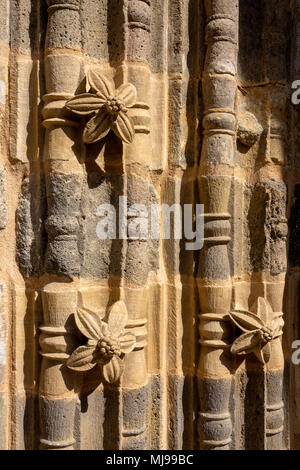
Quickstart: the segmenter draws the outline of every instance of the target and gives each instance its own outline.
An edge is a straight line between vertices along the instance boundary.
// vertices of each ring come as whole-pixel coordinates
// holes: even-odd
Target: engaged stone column
[[[198,286],[201,312],[199,316],[200,342],[201,347],[198,367],[199,413],[198,429],[201,449],[230,449],[232,428],[229,406],[232,382],[232,358],[229,350],[231,335],[231,328],[228,315],[231,308],[232,285],[227,246],[231,238],[229,203],[234,161],[236,121],[235,115],[237,48],[238,24],[238,4],[236,0],[228,0],[217,2],[213,0],[207,0],[205,4],[207,17],[206,36],[207,49],[203,80],[204,117],[203,122],[203,142],[199,173],[199,187],[200,203],[204,205],[205,238],[203,247],[200,252]]]
[[[72,449],[75,443],[73,432],[75,409],[77,396],[74,391],[74,374],[65,367],[64,363],[75,346],[73,332],[77,298],[76,289],[69,281],[80,275],[80,263],[77,242],[79,207],[81,194],[82,170],[79,162],[80,150],[76,145],[78,132],[78,124],[64,107],[66,101],[74,95],[80,81],[81,73],[81,28],[79,18],[80,0],[48,0],[48,23],[45,50],[45,62],[46,94],[43,98],[44,103],[43,114],[43,124],[46,129],[44,153],[44,167],[46,182],[48,213],[46,224],[48,239],[45,268],[50,280],[42,290],[44,324],[41,328],[40,342],[43,356],[40,385],[40,399],[41,447],[48,449]]]
[[[137,88],[137,102],[130,112],[135,127],[135,137],[132,144],[124,146],[125,180],[125,190],[128,200],[128,207],[134,204],[143,204],[149,208],[149,171],[152,154],[149,105],[150,101],[150,69],[149,64],[150,32],[150,0],[129,0],[127,10],[127,37],[124,63],[118,72],[123,74],[123,81],[131,83]],[[147,428],[149,417],[150,388],[144,347],[147,342],[143,341],[133,352],[126,357],[126,365],[122,384],[123,388],[123,416],[122,449],[144,449],[149,447]],[[147,319],[148,297],[147,283],[149,271],[149,240],[141,238],[134,240],[127,240],[125,266],[123,273],[125,301],[129,316],[129,323],[135,330],[146,333],[145,327]]]

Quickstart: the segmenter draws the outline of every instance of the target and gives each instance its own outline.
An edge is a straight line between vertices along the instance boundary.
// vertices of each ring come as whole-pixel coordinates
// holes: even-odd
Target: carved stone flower
[[[131,84],[123,84],[117,90],[112,80],[96,71],[90,70],[87,75],[87,81],[90,87],[90,92],[77,95],[66,102],[66,107],[76,114],[83,115],[93,114],[86,125],[83,134],[83,141],[86,143],[93,143],[105,137],[111,129],[124,143],[132,143],[135,133],[133,122],[127,114],[128,110],[136,103],[136,88]]]
[[[266,300],[259,296],[258,301],[257,314],[255,314],[245,310],[235,310],[229,313],[231,319],[244,333],[235,340],[231,347],[231,352],[234,354],[243,355],[251,353],[254,353],[262,363],[266,363],[269,361],[271,353],[271,341],[282,334],[282,319],[279,317],[272,319],[273,314],[271,306]]]
[[[123,360],[124,354],[130,353],[134,349],[136,342],[136,338],[134,334],[124,330],[127,323],[128,317],[126,306],[123,301],[117,301],[110,309],[107,323],[101,320],[100,316],[96,313],[85,308],[78,309],[75,315],[75,321],[78,328],[81,332],[88,340],[86,344],[79,347],[72,353],[66,363],[67,367],[76,371],[86,371],[91,369],[97,365],[101,368],[103,377],[107,382],[112,383],[118,380],[122,374],[124,369],[124,364]]]

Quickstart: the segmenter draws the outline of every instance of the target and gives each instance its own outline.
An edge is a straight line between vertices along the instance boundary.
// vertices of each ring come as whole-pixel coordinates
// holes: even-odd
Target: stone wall
[[[299,368],[291,363],[292,342],[299,338],[299,234],[300,167],[298,161],[299,107],[291,104],[292,81],[300,80],[299,43],[300,1],[277,0],[7,0],[0,0],[0,250],[0,449],[296,449],[300,447]],[[120,237],[99,240],[97,225],[106,214],[99,212],[99,205],[115,206],[117,220],[123,211],[128,225],[136,223],[136,214],[130,207],[143,204],[150,215],[152,205],[204,204],[204,244],[201,250],[186,250],[186,239],[163,238],[161,225],[159,236]],[[148,216],[140,212],[137,233]]]

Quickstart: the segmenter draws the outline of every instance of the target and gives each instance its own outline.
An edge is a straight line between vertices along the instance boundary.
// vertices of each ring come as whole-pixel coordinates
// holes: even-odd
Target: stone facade
[[[300,340],[299,303],[300,259],[300,105],[291,104],[292,83],[300,78],[300,0],[0,0],[0,253],[0,449],[200,449],[300,449],[300,368],[292,361],[293,341]],[[203,205],[204,247],[187,251],[185,238],[163,237],[161,223],[159,236],[122,237],[120,224],[117,237],[98,238],[99,205],[115,206],[117,220],[123,209],[128,226],[136,223],[133,207],[146,209],[135,226],[138,233],[154,205]]]

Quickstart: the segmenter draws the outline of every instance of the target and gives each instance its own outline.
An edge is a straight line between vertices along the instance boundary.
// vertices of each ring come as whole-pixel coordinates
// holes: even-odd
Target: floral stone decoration
[[[108,315],[108,323],[104,322],[97,313],[85,308],[78,309],[75,315],[75,321],[77,326],[80,331],[88,340],[86,344],[79,347],[71,354],[66,364],[68,368],[77,371],[86,371],[91,369],[98,365],[101,369],[103,377],[107,382],[112,383],[118,381],[124,370],[124,355],[133,351],[136,344],[136,338],[133,333],[125,331],[125,327],[128,319],[128,314],[124,302],[118,301],[112,305]]]
[[[241,331],[245,332],[235,340],[231,347],[231,351],[233,354],[244,355],[254,353],[261,362],[265,364],[269,361],[271,354],[271,341],[276,338],[282,335],[282,325],[283,321],[281,317],[273,318],[273,313],[269,302],[259,296],[257,303],[257,314],[255,314],[245,310],[233,310],[229,315],[231,319]]]
[[[128,115],[128,109],[135,105],[137,96],[136,89],[133,84],[123,84],[116,90],[113,80],[91,69],[87,75],[87,82],[90,88],[90,92],[81,94],[74,97],[67,101],[65,106],[74,113],[81,115],[93,115],[88,121],[83,132],[83,141],[89,144],[93,143],[104,138],[111,129],[123,142],[130,144],[133,141],[135,133],[133,121]]]

